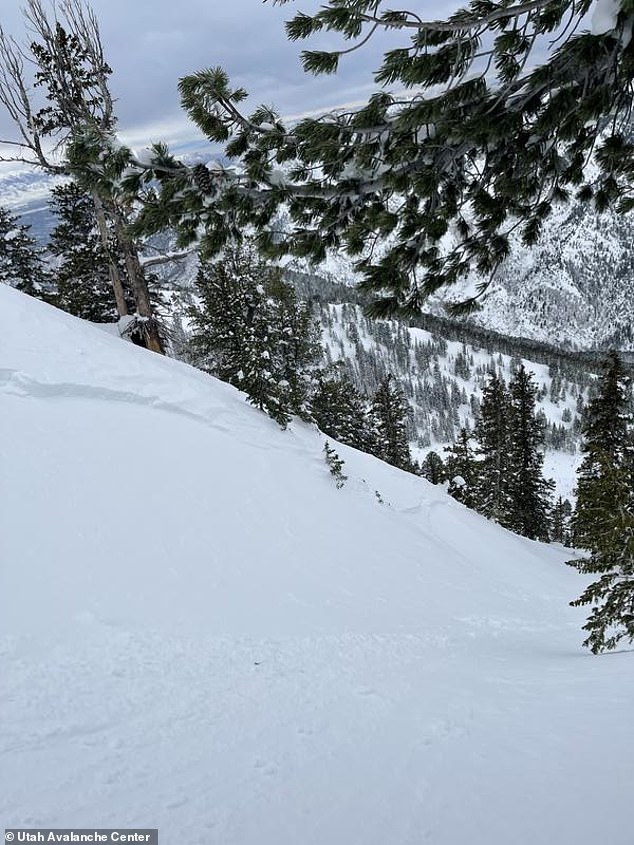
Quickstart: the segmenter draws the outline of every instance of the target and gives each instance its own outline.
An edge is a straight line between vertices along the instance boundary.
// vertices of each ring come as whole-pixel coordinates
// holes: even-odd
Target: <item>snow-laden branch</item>
[[[195,254],[196,250],[194,249],[189,249],[183,251],[166,253],[161,255],[148,257],[140,257],[140,263],[145,268],[162,265],[173,262],[184,260]]]

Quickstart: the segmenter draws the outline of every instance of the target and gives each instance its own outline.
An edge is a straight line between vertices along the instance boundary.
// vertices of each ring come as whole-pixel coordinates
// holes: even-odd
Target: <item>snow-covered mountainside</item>
[[[554,208],[551,216],[544,221],[543,233],[535,247],[525,247],[518,236],[511,237],[511,254],[498,271],[489,291],[480,301],[481,308],[468,318],[470,322],[509,336],[544,341],[572,349],[617,349],[631,351],[634,347],[634,305],[631,294],[634,277],[634,238],[632,234],[633,215],[609,211],[599,215],[586,204],[573,202]],[[302,260],[294,262],[297,269],[303,272],[313,272],[339,283],[354,285],[362,278],[354,269],[352,260],[341,252],[332,252],[324,263],[314,267]],[[446,304],[472,296],[481,277],[471,274],[459,283],[431,298],[426,307],[428,313],[447,316]]]
[[[0,422],[2,506],[0,510],[0,713],[1,733],[0,816],[7,827],[159,827],[162,845],[253,845],[438,844],[630,843],[633,680],[628,652],[596,658],[581,650],[583,611],[567,606],[584,581],[563,563],[570,551],[518,538],[458,504],[428,482],[335,443],[349,480],[339,490],[322,457],[324,438],[315,428],[297,423],[285,432],[245,402],[240,392],[178,362],[160,358],[9,289],[0,286]]]
[[[534,247],[524,247],[517,236],[511,239],[512,250],[510,256],[500,268],[488,293],[481,301],[481,308],[468,319],[473,323],[509,336],[544,341],[575,349],[610,349],[632,350],[634,346],[634,305],[631,294],[634,277],[634,237],[632,233],[633,215],[609,212],[599,215],[585,204],[573,202],[554,209],[552,215],[544,222],[543,235]],[[352,284],[361,278],[353,270],[352,261],[338,252],[314,270],[336,282]],[[480,277],[470,276],[448,290],[432,298],[427,307],[430,313],[445,315],[445,303],[471,296]],[[305,262],[298,262],[298,269],[309,270]]]
[[[442,335],[407,326],[395,320],[374,320],[365,318],[359,305],[322,303],[316,311],[321,323],[326,362],[339,362],[361,392],[371,395],[385,376],[391,373],[404,393],[411,411],[409,422],[410,445],[414,456],[420,458],[432,449],[443,455],[444,447],[454,442],[462,425],[472,431],[476,422],[483,389],[493,371],[508,384],[521,361],[538,386],[537,411],[543,421],[545,434],[545,473],[556,481],[556,494],[571,499],[576,481],[576,471],[581,459],[581,409],[587,401],[594,377],[582,363],[561,362],[554,359],[548,364],[534,361],[527,357],[494,351],[471,343],[446,340]]]
[[[513,336],[521,336],[581,348],[615,348],[630,351],[634,345],[634,304],[631,293],[634,282],[634,237],[632,233],[633,215],[609,212],[599,215],[585,204],[557,207],[545,223],[543,235],[537,245],[530,248],[523,246],[515,239],[510,257],[500,269],[490,292],[484,300],[482,309],[472,318],[479,324]]]

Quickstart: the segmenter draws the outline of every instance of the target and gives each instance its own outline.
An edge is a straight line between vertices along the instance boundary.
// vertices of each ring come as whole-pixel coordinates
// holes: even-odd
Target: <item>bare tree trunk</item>
[[[112,213],[117,239],[124,257],[128,277],[134,293],[137,313],[143,320],[142,330],[145,337],[147,348],[164,355],[164,347],[158,329],[158,325],[152,308],[147,280],[139,260],[136,246],[128,233],[120,211],[113,204]]]
[[[123,282],[120,271],[115,258],[111,253],[109,234],[103,204],[97,193],[94,190],[91,194],[93,201],[100,235],[104,248],[108,257],[110,279],[113,289],[117,311],[120,316],[125,316],[129,313],[125,297]]]
[[[35,163],[48,172],[73,173],[68,162],[58,165],[48,160],[41,139],[54,136],[58,148],[73,138],[75,133],[89,127],[97,132],[106,143],[114,130],[116,118],[108,81],[111,70],[105,60],[97,19],[85,0],[62,0],[60,6],[65,28],[58,19],[54,4],[50,13],[42,0],[26,0],[25,20],[37,39],[26,52],[0,29],[0,101],[17,127],[19,140],[10,142],[20,153],[16,160],[30,152]],[[111,255],[109,225],[113,227],[117,247],[125,261],[126,273],[134,295],[140,331],[145,347],[164,355],[163,345],[151,304],[147,282],[134,241],[127,232],[125,212],[114,196],[97,188],[91,191],[101,238],[108,255],[110,277],[119,316],[128,314],[122,273],[116,255]],[[32,88],[43,84],[46,107],[40,110],[32,104]],[[35,86],[25,77],[25,69],[34,64]]]

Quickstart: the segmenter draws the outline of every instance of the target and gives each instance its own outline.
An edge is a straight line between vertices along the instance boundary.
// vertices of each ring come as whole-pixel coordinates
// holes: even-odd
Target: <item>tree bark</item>
[[[110,240],[103,204],[97,193],[94,190],[91,194],[93,201],[100,235],[104,248],[108,257],[110,279],[113,289],[117,311],[120,317],[128,315],[129,312],[125,298],[124,287],[119,268],[115,259],[112,255],[109,242]]]
[[[111,210],[115,227],[116,236],[124,257],[128,278],[133,289],[138,317],[142,318],[141,329],[145,339],[147,348],[160,354],[164,354],[163,343],[158,330],[158,325],[152,308],[147,280],[140,262],[136,246],[126,229],[125,221],[119,209],[113,204]]]

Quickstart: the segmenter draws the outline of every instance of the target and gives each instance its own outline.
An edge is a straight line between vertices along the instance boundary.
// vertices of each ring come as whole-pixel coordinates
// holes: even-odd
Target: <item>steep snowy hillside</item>
[[[634,280],[634,242],[632,234],[632,215],[609,212],[599,215],[584,204],[573,202],[568,205],[555,208],[551,217],[546,219],[542,235],[536,246],[524,247],[518,237],[511,238],[511,255],[499,269],[488,293],[480,302],[481,308],[468,318],[470,322],[512,337],[520,337],[562,345],[574,349],[618,349],[631,351],[634,347],[634,308],[631,291]],[[339,283],[354,285],[361,280],[361,275],[355,272],[352,259],[340,252],[332,252],[326,261],[314,267],[302,259],[292,263],[299,272],[313,272]],[[481,278],[474,273],[451,288],[431,298],[425,309],[430,313],[447,316],[446,304],[472,295]]]
[[[631,351],[634,341],[634,309],[631,293],[634,280],[634,242],[632,232],[632,216],[609,212],[599,215],[586,205],[573,203],[556,209],[546,222],[542,238],[534,247],[526,248],[515,238],[510,257],[500,269],[492,289],[483,302],[483,308],[472,318],[479,324],[513,336],[521,336],[584,348],[616,348]]]
[[[0,287],[1,577],[0,587],[1,733],[0,817],[8,827],[159,827],[162,845],[340,844],[529,845],[548,842],[629,845],[633,733],[630,728],[634,689],[628,652],[596,659],[580,649],[582,613],[566,603],[583,588],[577,573],[562,564],[568,552],[517,538],[467,510],[424,481],[335,443],[349,480],[338,490],[322,459],[323,435],[302,424],[283,432],[232,389],[182,364],[154,356],[5,287]]]
[[[589,205],[573,200],[570,204],[556,207],[544,223],[543,232],[537,244],[531,247],[524,246],[518,236],[511,237],[511,254],[497,272],[493,285],[481,301],[482,308],[469,318],[473,323],[512,337],[520,337],[562,345],[575,349],[610,349],[632,350],[634,346],[634,309],[631,293],[634,276],[634,239],[632,233],[632,213],[618,214],[612,210],[598,215]],[[341,252],[332,252],[326,261],[314,268],[305,261],[295,261],[294,266],[300,271],[317,273],[337,282],[353,285],[362,279],[354,270],[352,260]],[[430,313],[446,316],[446,304],[472,295],[482,278],[473,273],[459,283],[431,298],[426,308]]]
[[[580,460],[581,422],[580,411],[586,401],[593,378],[583,366],[560,365],[555,360],[549,365],[486,349],[473,344],[447,340],[440,335],[408,326],[395,320],[372,320],[365,317],[360,307],[352,303],[333,304],[321,303],[318,312],[322,328],[326,362],[340,362],[361,393],[372,395],[385,375],[392,373],[410,405],[409,434],[413,456],[420,458],[432,449],[443,455],[443,448],[455,440],[461,426],[474,430],[483,390],[491,372],[496,372],[508,385],[520,361],[532,375],[538,390],[536,408],[544,423],[546,449],[545,472],[555,479],[557,494],[571,498],[576,481],[576,470]]]

